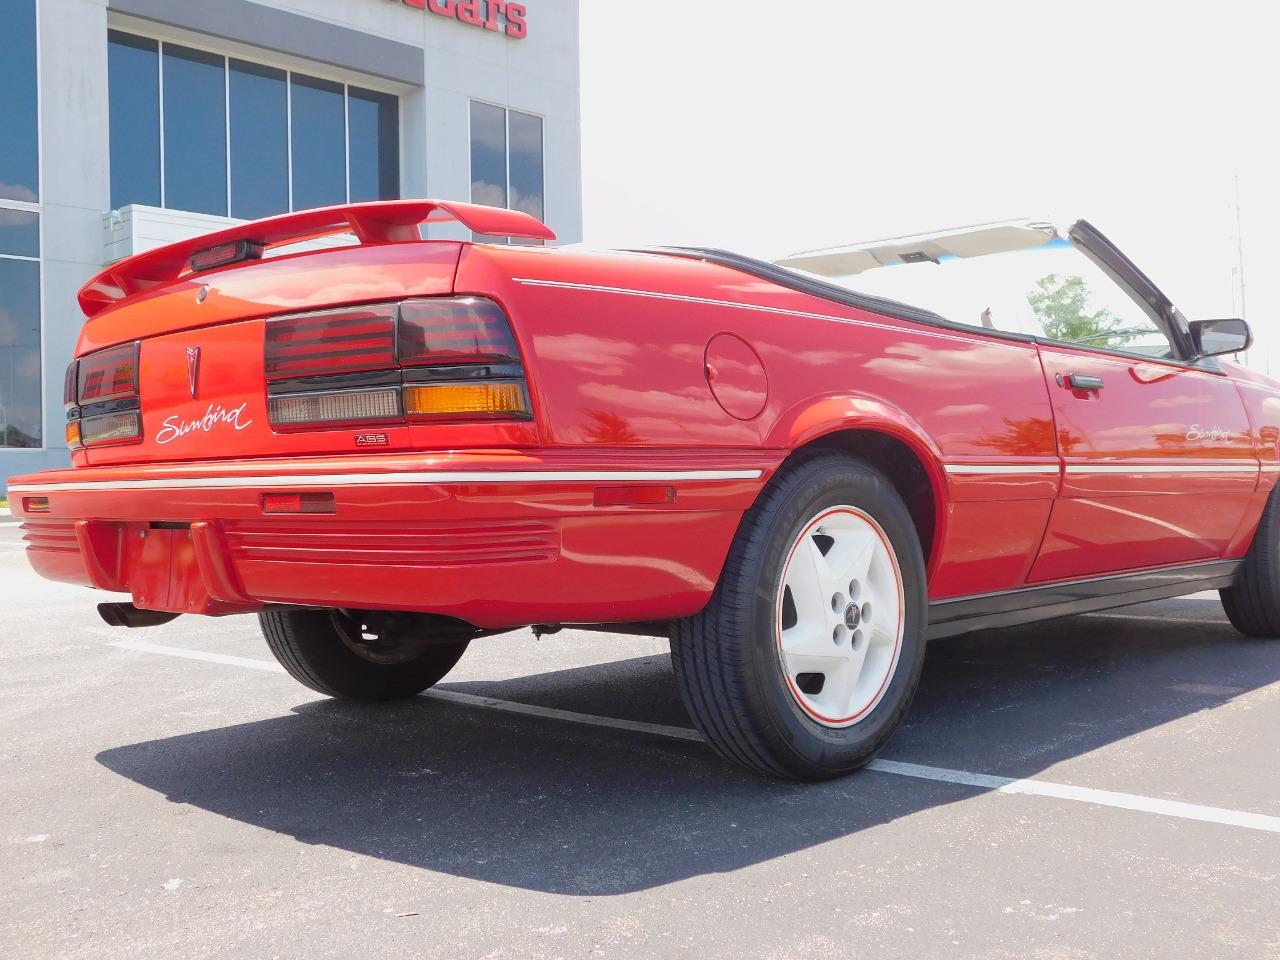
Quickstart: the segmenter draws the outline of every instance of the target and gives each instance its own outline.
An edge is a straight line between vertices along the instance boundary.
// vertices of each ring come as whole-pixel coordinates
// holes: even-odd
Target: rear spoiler
[[[532,239],[555,240],[555,234],[538,219],[519,211],[459,202],[430,200],[400,200],[343,205],[307,210],[250,222],[143,252],[111,265],[87,282],[77,296],[83,313],[89,317],[118,302],[154,286],[170,282],[190,271],[191,255],[208,248],[242,241],[266,249],[331,235],[352,233],[361,244],[420,242],[419,226],[425,223],[456,222],[480,235]]]

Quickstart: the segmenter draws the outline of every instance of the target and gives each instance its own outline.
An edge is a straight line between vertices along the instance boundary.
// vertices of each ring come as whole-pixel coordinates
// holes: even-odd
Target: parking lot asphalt
[[[16,958],[669,957],[1280,958],[1280,644],[1237,636],[1212,594],[941,641],[931,646],[917,702],[877,768],[822,786],[767,782],[723,764],[694,736],[675,690],[665,641],[567,631],[537,640],[527,631],[477,641],[437,695],[370,709],[323,700],[275,669],[252,617],[183,618],[164,626],[126,632],[98,620],[93,591],[42,581],[27,569],[15,524],[0,524],[0,751],[0,956]]]

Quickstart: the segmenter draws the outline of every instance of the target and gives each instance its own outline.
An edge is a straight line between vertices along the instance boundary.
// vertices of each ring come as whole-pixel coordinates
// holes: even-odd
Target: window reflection
[[[507,207],[507,152],[505,111],[498,107],[474,101],[471,105],[471,200],[475,203],[499,207]]]
[[[471,102],[471,201],[476,203],[519,210],[542,220],[545,216],[543,119],[536,116],[475,101]],[[475,239],[493,242],[507,242],[505,238],[476,236]],[[510,242],[539,244],[543,241],[514,241]]]
[[[3,0],[0,4],[0,35],[3,39],[3,51],[0,56],[0,198],[35,203],[39,199],[35,0]]]
[[[115,209],[132,203],[252,219],[288,211],[361,200],[394,199],[399,196],[399,99],[395,96],[117,31],[109,31],[108,55],[110,120],[111,202]],[[0,158],[9,144],[0,137]]]
[[[399,193],[399,176],[398,98],[349,86],[348,91],[348,145],[350,198],[352,202],[396,198]]]
[[[540,220],[544,218],[543,122],[541,118],[511,110],[510,120],[510,208],[525,212]]]
[[[117,209],[131,203],[155,206],[161,205],[159,81],[159,45],[156,41],[110,30],[108,51],[111,205]]]
[[[33,212],[0,207],[0,255],[7,255],[27,257],[39,257],[39,215]]]
[[[41,447],[41,389],[39,265],[36,261],[17,260],[0,257],[0,447]]]
[[[294,74],[292,82],[293,203],[295,210],[343,203],[346,196],[345,167],[345,128],[343,90],[342,84]]]
[[[229,96],[231,174],[231,215],[236,218],[253,219],[289,211],[287,73],[283,70],[234,59],[229,64],[228,86]]]
[[[165,205],[171,208],[225,216],[227,212],[226,128],[224,57],[166,43],[163,50],[164,90],[164,151]]]

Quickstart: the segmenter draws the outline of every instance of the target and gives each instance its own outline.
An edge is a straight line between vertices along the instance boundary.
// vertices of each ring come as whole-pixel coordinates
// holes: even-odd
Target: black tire
[[[1238,631],[1250,637],[1269,638],[1280,637],[1280,509],[1277,498],[1278,486],[1272,493],[1262,515],[1253,541],[1233,586],[1219,590],[1223,606],[1229,620]]]
[[[713,748],[728,761],[767,776],[812,781],[842,776],[867,764],[901,724],[919,682],[924,656],[927,601],[925,568],[919,540],[907,508],[887,478],[863,462],[837,453],[816,453],[790,463],[773,478],[741,522],[716,589],[708,606],[697,615],[676,622],[672,632],[672,658],[678,686],[688,711]],[[837,729],[814,721],[798,704],[788,688],[775,637],[775,618],[786,556],[807,522],[826,508],[842,504],[856,507],[880,524],[901,571],[904,616],[902,641],[896,668],[879,701],[867,715],[850,726]]]
[[[431,687],[448,673],[466,650],[469,641],[429,644],[411,658],[395,663],[374,662],[356,653],[346,644],[330,611],[303,609],[267,609],[259,614],[260,625],[268,646],[277,660],[292,677],[312,690],[339,699],[363,702],[378,702],[412,697]]]

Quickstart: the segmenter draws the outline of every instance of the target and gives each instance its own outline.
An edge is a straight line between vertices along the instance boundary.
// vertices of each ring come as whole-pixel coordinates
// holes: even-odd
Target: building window
[[[162,63],[164,94],[162,111],[163,125],[163,177],[165,205],[178,210],[221,215],[228,214],[226,82],[224,58],[202,51],[164,43]]]
[[[243,219],[256,219],[289,209],[289,160],[288,79],[286,71],[253,63],[232,59],[229,65],[228,91],[229,97],[231,179],[235,186],[231,200],[231,216]]]
[[[37,203],[39,188],[35,0],[6,0],[0,7],[0,29],[4,38],[4,52],[0,59],[0,116],[3,120],[3,132],[0,136],[0,199]]]
[[[540,220],[545,220],[543,121],[541,117],[472,100],[471,107],[471,200],[475,203],[520,210]]]
[[[39,161],[36,21],[35,0],[6,0],[0,4],[0,36],[4,36],[4,55],[0,59],[0,117],[4,117],[4,130],[0,137],[0,448],[41,448],[42,438]]]
[[[114,30],[109,32],[111,202],[114,209],[133,203],[247,219],[350,201],[393,199],[399,197],[399,101],[396,96]]]

